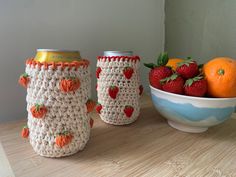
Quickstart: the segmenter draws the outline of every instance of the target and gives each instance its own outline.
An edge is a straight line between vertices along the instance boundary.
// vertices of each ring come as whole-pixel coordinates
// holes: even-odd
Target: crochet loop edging
[[[81,59],[80,61],[66,62],[43,62],[35,61],[34,58],[31,58],[26,60],[26,65],[30,65],[35,67],[36,66],[42,67],[43,65],[47,70],[49,66],[52,66],[55,70],[57,67],[61,67],[63,69],[66,67],[72,68],[76,68],[76,69],[80,67],[80,66],[84,67],[88,67],[89,65],[89,61],[85,59]]]
[[[113,61],[132,61],[137,62],[135,61],[140,61],[140,57],[138,56],[98,56],[97,59],[99,61],[101,60],[106,61],[110,61],[108,62]]]

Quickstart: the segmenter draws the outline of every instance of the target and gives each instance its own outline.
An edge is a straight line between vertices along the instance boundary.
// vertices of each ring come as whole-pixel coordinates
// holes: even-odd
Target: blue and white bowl
[[[197,97],[187,96],[176,94],[171,93],[160,90],[150,86],[152,99],[156,109],[158,110],[161,115],[168,119],[168,124],[174,128],[185,132],[198,133],[206,131],[210,127],[221,123],[230,118],[234,112],[236,107],[236,97],[232,98],[213,98]]]

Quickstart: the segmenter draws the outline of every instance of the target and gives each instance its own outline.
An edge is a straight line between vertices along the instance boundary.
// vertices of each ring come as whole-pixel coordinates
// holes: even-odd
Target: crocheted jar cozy
[[[140,113],[140,96],[142,92],[142,87],[140,84],[139,68],[140,62],[140,58],[137,56],[110,56],[112,57],[104,56],[99,56],[97,62],[97,68],[96,72],[97,80],[98,104],[96,108],[97,112],[99,113],[102,120],[107,123],[115,125],[122,125],[129,124],[135,121],[138,117]]]
[[[42,63],[29,59],[26,63],[26,74],[22,77],[24,85],[27,87],[27,95],[26,99],[27,103],[28,119],[28,130],[24,135],[28,133],[30,142],[35,152],[42,156],[53,157],[59,157],[71,155],[84,148],[90,136],[90,117],[85,103],[90,99],[91,82],[89,64],[87,60],[76,61],[71,63],[59,62]]]

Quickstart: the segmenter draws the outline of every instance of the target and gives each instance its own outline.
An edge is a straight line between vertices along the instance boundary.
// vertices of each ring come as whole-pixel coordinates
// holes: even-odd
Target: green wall
[[[204,62],[214,57],[219,56],[229,56],[236,59],[236,0],[166,0],[165,9],[166,13],[165,18],[166,27],[165,36],[165,50],[168,51],[171,57],[184,57],[191,56],[201,62]]]

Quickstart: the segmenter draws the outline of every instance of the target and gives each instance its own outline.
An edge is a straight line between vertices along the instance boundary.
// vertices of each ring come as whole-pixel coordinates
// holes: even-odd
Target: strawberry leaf
[[[194,77],[193,80],[193,81],[197,81],[203,79],[203,77],[199,75],[199,76]]]
[[[157,66],[165,66],[168,62],[169,59],[168,54],[167,52],[164,52],[160,54],[157,60]]]
[[[29,126],[25,125],[24,124],[23,129],[27,129],[28,127]]]
[[[179,74],[174,74],[169,77],[167,77],[165,78],[160,80],[161,84],[163,84],[167,82],[172,81],[176,79],[177,79],[178,75]]]
[[[187,80],[186,79],[185,86],[191,86],[193,84],[194,80],[192,78]]]
[[[188,55],[187,60],[191,60],[193,58],[189,56]]]
[[[65,135],[69,135],[69,131],[63,131],[63,133],[61,134]]]
[[[199,64],[198,67],[198,69],[202,69],[204,65],[205,64]]]
[[[35,103],[36,111],[39,111],[40,109],[40,104],[36,104]]]
[[[20,76],[22,77],[26,77],[30,76],[26,73],[25,73]]]
[[[184,65],[189,66],[190,63],[194,63],[194,62],[190,57],[190,60],[188,56],[188,59],[185,60],[176,64],[178,65],[176,66],[180,67]]]
[[[195,82],[200,80],[203,79],[203,76],[200,75],[193,78],[191,78],[187,80],[186,79],[185,86],[190,86]]]
[[[152,63],[144,63],[144,67],[145,66],[152,69],[158,66]]]

